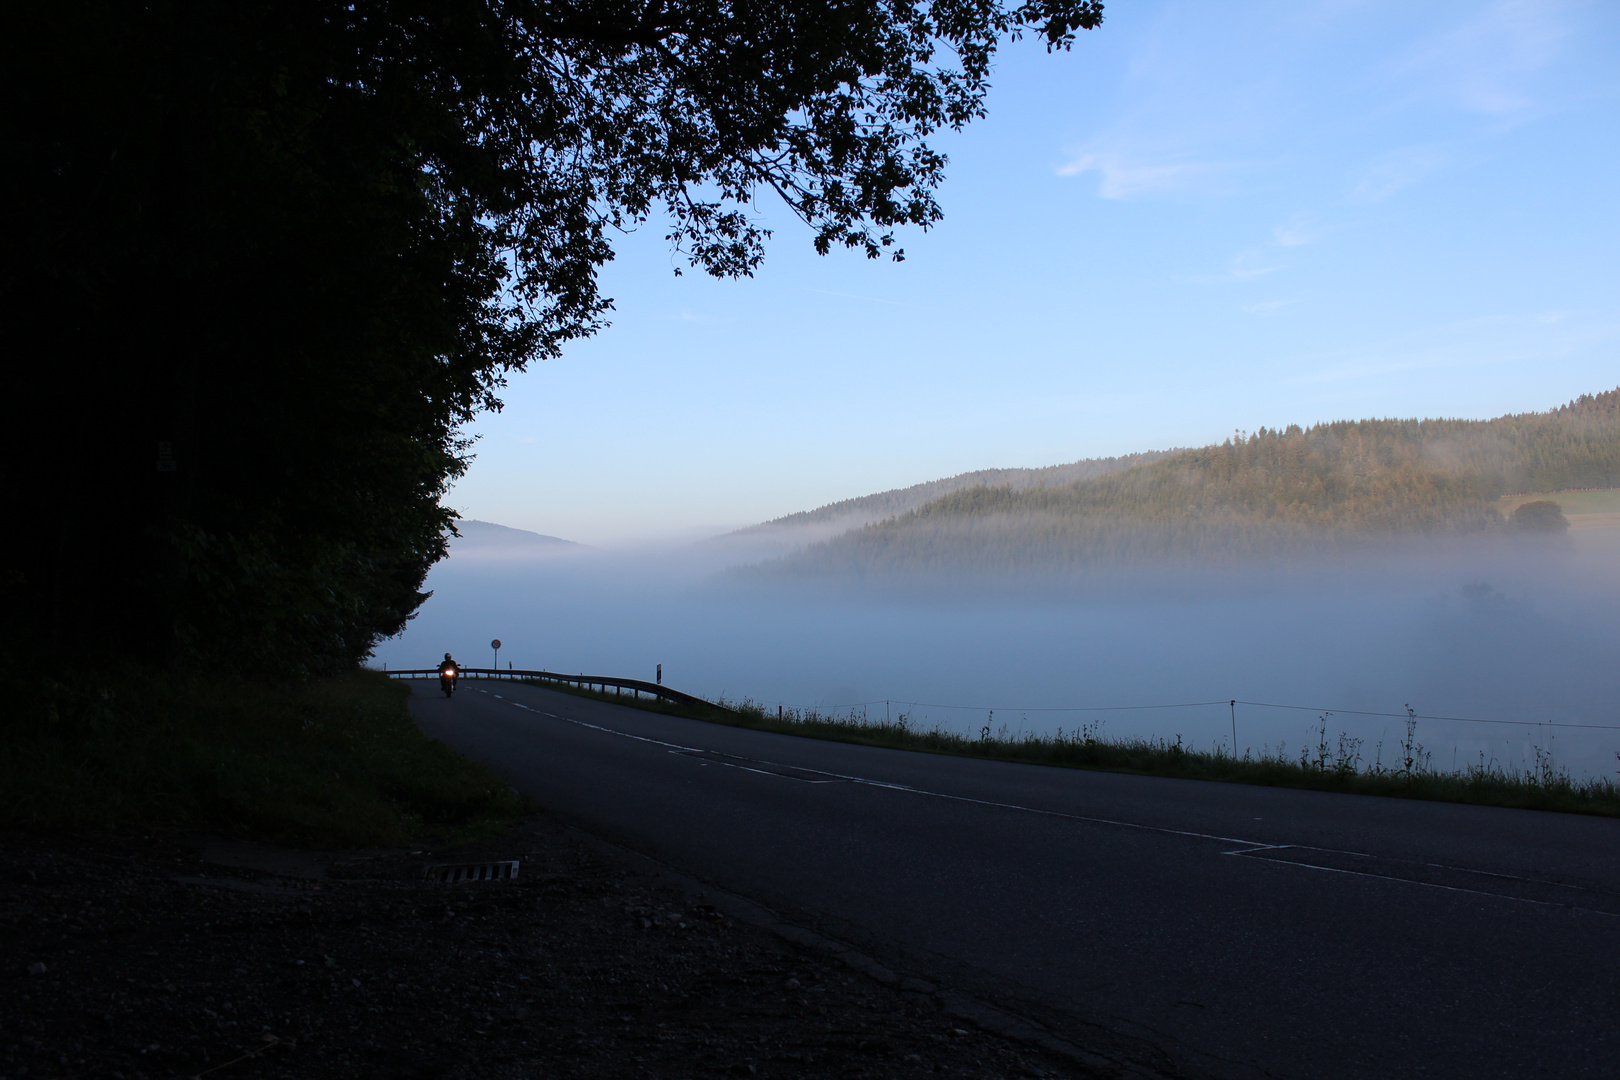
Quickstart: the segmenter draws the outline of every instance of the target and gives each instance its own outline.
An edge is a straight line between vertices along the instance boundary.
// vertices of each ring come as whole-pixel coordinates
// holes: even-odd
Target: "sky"
[[[1368,416],[1490,416],[1545,408],[1620,384],[1620,4],[1597,2],[1114,2],[1103,26],[1056,56],[1031,41],[1003,48],[983,121],[932,143],[951,155],[940,226],[903,233],[906,262],[870,261],[851,251],[816,257],[806,231],[768,201],[758,209],[777,231],[760,272],[739,282],[679,275],[657,222],[620,240],[602,283],[616,305],[610,329],[511,379],[503,411],[475,423],[476,462],[446,500],[464,515],[610,548],[704,536],[838,500],[978,469],[1029,466],[1218,441],[1238,430]]]

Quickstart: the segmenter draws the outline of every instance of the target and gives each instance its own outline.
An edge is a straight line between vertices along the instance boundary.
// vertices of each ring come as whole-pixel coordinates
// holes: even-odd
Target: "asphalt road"
[[[1194,1077],[1620,1077],[1620,820],[1052,769],[868,748],[702,724],[510,683],[468,683],[450,700],[418,682],[411,709],[425,731],[495,768],[540,804],[621,843],[863,950],[893,968],[1041,1021],[1074,1044]]]

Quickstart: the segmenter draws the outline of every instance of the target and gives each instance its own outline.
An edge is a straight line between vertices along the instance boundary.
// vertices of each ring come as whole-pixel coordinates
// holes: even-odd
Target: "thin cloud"
[[[700,325],[723,325],[737,322],[734,318],[712,316],[700,313],[683,310],[675,317],[680,321]]]
[[[1258,258],[1257,253],[1246,252],[1234,257],[1229,264],[1225,278],[1232,281],[1248,281],[1271,274],[1277,271],[1280,267],[1268,265],[1257,265]]]
[[[1569,32],[1560,10],[1564,5],[1533,0],[1499,0],[1472,18],[1421,44],[1396,63],[1395,74],[1416,82],[1423,94],[1470,111],[1503,119],[1531,111],[1536,103],[1529,77],[1554,63]]]
[[[808,292],[894,306],[909,307],[913,305],[903,302],[876,297],[817,288],[807,288]]]
[[[1366,203],[1382,201],[1438,172],[1447,164],[1448,156],[1444,148],[1436,144],[1405,147],[1382,155],[1366,166],[1348,196],[1351,202]]]
[[[1289,222],[1273,228],[1273,239],[1277,245],[1284,248],[1301,246],[1314,242],[1321,232],[1299,217]]]
[[[1601,320],[1550,330],[1567,313],[1539,313],[1531,315],[1499,315],[1444,324],[1362,347],[1342,350],[1323,357],[1324,365],[1288,381],[1300,384],[1324,384],[1380,377],[1418,370],[1455,369],[1522,363],[1538,363],[1564,356],[1589,345],[1620,339],[1620,327]],[[1560,316],[1549,322],[1546,314]]]
[[[1059,176],[1075,176],[1093,172],[1098,174],[1098,196],[1107,199],[1129,199],[1145,195],[1178,192],[1206,185],[1209,179],[1230,172],[1232,164],[1176,158],[1152,160],[1119,150],[1085,152],[1056,170]]]
[[[1195,283],[1208,284],[1240,283],[1254,280],[1277,272],[1281,267],[1274,265],[1266,265],[1259,250],[1251,249],[1236,254],[1229,260],[1225,269],[1217,274],[1195,275],[1184,279]]]
[[[1284,308],[1292,306],[1301,302],[1297,298],[1287,300],[1277,300],[1261,302],[1243,306],[1241,310],[1246,313],[1258,315],[1268,315]]]

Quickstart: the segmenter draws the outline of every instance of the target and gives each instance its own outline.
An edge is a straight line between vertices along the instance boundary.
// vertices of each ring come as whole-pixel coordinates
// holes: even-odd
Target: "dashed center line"
[[[1363,853],[1304,845],[1268,843],[1201,832],[1072,813],[927,789],[900,783],[742,757],[633,733],[553,713],[480,690],[504,703],[535,714],[618,737],[663,747],[673,754],[698,758],[700,764],[719,763],[748,772],[808,783],[848,783],[921,796],[1084,823],[1215,842],[1229,847],[1220,854],[1283,866],[1381,880],[1552,908],[1571,908],[1619,918],[1620,912],[1568,902],[1542,900],[1500,892],[1421,880],[1410,877],[1290,859],[1267,858],[1264,853],[1288,850],[1381,863],[1398,862]],[[1506,875],[1435,863],[1413,864],[1427,870],[1488,877],[1529,887],[1587,891],[1564,883]]]

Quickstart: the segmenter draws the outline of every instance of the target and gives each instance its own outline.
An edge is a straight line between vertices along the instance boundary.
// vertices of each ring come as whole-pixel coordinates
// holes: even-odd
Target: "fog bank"
[[[722,570],[755,554],[732,542],[617,553],[573,547],[561,558],[472,550],[454,553],[429,576],[433,596],[403,634],[380,645],[375,659],[393,668],[430,666],[447,649],[466,665],[489,666],[491,638],[502,639],[501,666],[649,678],[661,663],[666,684],[707,697],[912,717],[916,723],[976,733],[984,726],[1045,733],[1099,724],[1104,735],[1178,738],[1200,747],[1233,744],[1231,699],[1332,710],[1327,733],[1363,739],[1363,757],[1394,761],[1404,729],[1399,719],[1353,715],[1353,711],[1401,714],[1408,703],[1421,715],[1620,727],[1619,529],[1578,530],[1554,549],[1432,547],[1365,559],[1117,575],[1077,590],[1074,581],[1036,574],[896,583],[836,578],[779,583],[739,581]],[[1520,768],[1534,764],[1538,748],[1578,776],[1615,773],[1620,731],[1421,720],[1417,731],[1438,769],[1484,761]],[[1319,713],[1239,704],[1235,715],[1239,753],[1315,746]],[[1140,708],[1212,701],[1220,704],[1186,708]]]

